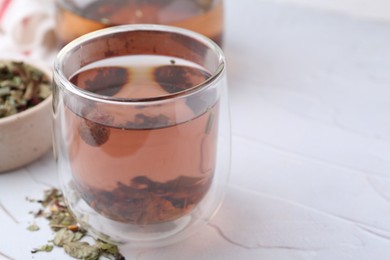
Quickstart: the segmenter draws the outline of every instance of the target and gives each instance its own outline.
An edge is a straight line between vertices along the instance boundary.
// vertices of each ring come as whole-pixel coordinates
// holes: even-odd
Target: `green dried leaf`
[[[97,240],[96,246],[104,252],[110,254],[115,255],[119,254],[119,250],[117,246],[112,244],[107,243],[99,240],[98,242]]]
[[[42,85],[39,91],[39,98],[44,99],[48,97],[52,92],[50,87],[47,85]]]
[[[75,258],[79,259],[92,260],[98,260],[101,254],[99,248],[90,245],[89,243],[85,242],[73,242],[64,245],[64,249],[66,253]]]
[[[15,76],[12,80],[13,85],[14,87],[19,89],[23,89],[23,83],[20,77],[19,76]]]
[[[34,223],[30,225],[27,227],[28,230],[33,232],[36,231],[40,230],[39,226]]]
[[[45,216],[50,222],[50,227],[55,231],[55,236],[52,242],[56,246],[63,247],[66,253],[73,257],[81,259],[97,259],[101,256],[105,256],[109,259],[118,260],[125,260],[125,258],[120,254],[117,246],[109,244],[99,240],[92,245],[85,242],[80,241],[88,233],[84,230],[79,228],[79,225],[65,204],[63,195],[58,189],[52,189],[45,192],[44,200],[37,200],[43,207],[33,216],[38,217]],[[53,245],[49,245],[30,251],[33,253],[44,251],[48,252],[52,250]],[[30,201],[35,201],[31,199],[25,198]]]
[[[101,240],[98,240],[95,246],[99,248],[103,255],[105,255],[108,257],[114,257],[115,260],[125,260],[125,257],[121,254],[120,254],[118,246],[113,244],[107,243]]]
[[[62,197],[62,196],[61,192],[57,189],[49,189],[51,190],[46,190],[44,195],[44,199],[40,201],[39,201],[42,205],[42,206],[46,207],[50,204],[51,204],[57,200],[58,198]]]
[[[49,218],[50,220],[50,225],[54,230],[58,230],[63,227],[66,227],[72,225],[77,225],[77,222],[72,215],[68,212],[60,211],[55,211],[57,212],[52,212],[52,213]]]
[[[84,236],[85,234],[82,232],[74,232],[74,237],[73,241],[77,241],[81,240]]]
[[[3,85],[0,89],[0,96],[5,96],[10,94],[11,92],[11,91],[10,87],[6,86],[3,87]]]
[[[62,228],[57,232],[53,241],[54,244],[61,247],[72,242],[79,241],[84,235],[83,233],[79,232],[73,232],[64,228]]]
[[[46,244],[48,245],[41,246],[40,248],[36,248],[31,251],[31,253],[44,252],[51,252],[53,249],[53,245]]]

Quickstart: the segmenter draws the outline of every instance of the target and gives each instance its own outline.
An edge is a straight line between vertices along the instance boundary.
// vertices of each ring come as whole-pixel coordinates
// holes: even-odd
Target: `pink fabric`
[[[55,39],[54,30],[55,26],[54,19],[54,4],[53,0],[0,0],[0,57],[5,54],[9,56],[13,54],[18,55],[29,55],[43,60],[50,64],[55,54]]]
[[[2,19],[2,18],[4,15],[4,14],[9,6],[9,5],[11,1],[12,0],[2,0],[4,1],[0,2],[0,23]]]

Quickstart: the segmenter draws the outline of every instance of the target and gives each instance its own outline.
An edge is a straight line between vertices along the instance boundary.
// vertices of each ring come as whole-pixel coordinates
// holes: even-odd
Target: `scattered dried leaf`
[[[84,234],[80,232],[73,232],[67,229],[67,228],[63,228],[56,232],[55,237],[53,241],[54,245],[61,247],[65,245],[66,244],[73,242],[78,241],[84,236]]]
[[[28,230],[34,232],[34,231],[38,231],[40,229],[39,226],[34,223],[30,225],[27,227]]]
[[[62,194],[58,189],[52,189],[45,192],[43,200],[36,201],[41,204],[42,208],[37,211],[34,215],[36,217],[45,217],[49,222],[51,228],[55,233],[54,239],[50,242],[54,245],[49,244],[32,250],[31,253],[44,252],[51,252],[54,246],[62,247],[67,254],[78,259],[92,260],[99,259],[99,257],[104,256],[110,259],[119,260],[125,260],[125,258],[119,251],[118,247],[100,240],[96,240],[94,244],[90,244],[81,240],[87,235],[88,235],[86,230],[82,229],[67,207]],[[37,227],[32,227],[30,228],[34,229]],[[27,200],[33,202],[34,200]]]
[[[73,257],[77,259],[94,260],[98,260],[101,255],[99,248],[90,245],[89,243],[85,242],[72,242],[64,245],[64,249],[66,253]]]
[[[48,245],[44,245],[38,248],[32,250],[31,253],[44,252],[51,252],[53,249],[53,245],[52,245],[46,244]]]
[[[103,255],[107,255],[108,257],[113,256],[115,260],[125,260],[125,258],[124,256],[120,254],[119,249],[116,245],[110,244],[100,240],[98,240],[96,244],[97,247],[99,248]]]

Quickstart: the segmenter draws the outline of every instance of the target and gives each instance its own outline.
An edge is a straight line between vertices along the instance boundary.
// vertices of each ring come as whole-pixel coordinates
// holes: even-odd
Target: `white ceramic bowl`
[[[52,99],[52,94],[38,104],[26,110],[10,116],[0,118],[0,172],[9,171],[26,165],[39,158],[49,150],[52,144],[52,107],[51,103]],[[4,57],[0,56],[0,60],[17,61],[22,61],[40,70],[46,74],[50,81],[52,78],[50,68],[41,62],[36,60],[24,57]]]

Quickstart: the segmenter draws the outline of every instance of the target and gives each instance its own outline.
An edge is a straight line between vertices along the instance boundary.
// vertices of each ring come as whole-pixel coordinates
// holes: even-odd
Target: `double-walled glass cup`
[[[158,24],[175,26],[191,30],[202,34],[212,39],[219,44],[222,44],[224,19],[223,0],[80,0],[76,1],[72,0],[55,0],[57,9],[56,22],[57,34],[59,42],[61,46],[80,36],[92,31],[112,26],[127,24]]]
[[[55,61],[53,106],[54,124],[54,146],[61,187],[69,207],[81,224],[94,235],[106,241],[118,243],[130,243],[134,246],[154,247],[169,244],[185,238],[210,220],[222,202],[229,175],[230,155],[230,124],[227,97],[226,67],[223,53],[216,44],[200,34],[180,28],[156,25],[126,25],[100,30],[86,35],[70,43],[60,51]]]

